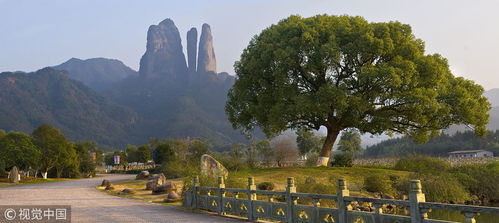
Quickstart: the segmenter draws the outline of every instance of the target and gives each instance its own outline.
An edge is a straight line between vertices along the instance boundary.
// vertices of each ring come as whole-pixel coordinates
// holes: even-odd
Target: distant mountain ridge
[[[72,58],[67,61],[59,65],[53,67],[54,69],[68,72],[70,78],[83,82],[84,84],[98,92],[102,92],[116,86],[120,82],[128,77],[138,76],[138,72],[130,68],[118,60],[114,59],[98,58],[94,58],[83,60],[76,58]]]
[[[491,89],[485,92],[484,91],[484,96],[487,97],[489,102],[491,103],[492,107],[499,107],[499,88],[493,88],[495,89]]]
[[[14,73],[8,72],[0,73],[0,129],[18,131],[29,133],[35,128],[42,124],[49,124],[60,129],[71,140],[91,140],[96,141],[105,146],[127,145],[118,139],[127,137],[126,130],[137,121],[137,114],[130,109],[119,105],[100,95],[80,82],[70,79],[67,73],[48,68],[44,68],[33,73]]]

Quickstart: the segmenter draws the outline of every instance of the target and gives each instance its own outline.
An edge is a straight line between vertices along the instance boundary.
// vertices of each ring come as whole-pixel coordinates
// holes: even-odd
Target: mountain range
[[[166,137],[182,138],[186,137],[210,139],[213,144],[224,147],[228,144],[238,142],[247,142],[247,138],[232,128],[225,115],[224,108],[228,91],[234,82],[234,77],[225,72],[216,73],[216,60],[211,29],[208,24],[203,24],[198,44],[197,28],[191,28],[187,34],[187,62],[184,54],[179,31],[171,19],[166,19],[157,25],[150,25],[147,34],[146,50],[140,61],[140,67],[138,73],[116,59],[96,58],[84,60],[73,58],[59,65],[42,69],[33,73],[11,72],[0,73],[0,130],[30,132],[39,125],[46,123],[60,129],[71,141],[91,140],[96,141],[107,150],[122,148],[127,144],[139,144],[146,143],[149,137],[161,138]],[[262,132],[255,135],[263,137]]]

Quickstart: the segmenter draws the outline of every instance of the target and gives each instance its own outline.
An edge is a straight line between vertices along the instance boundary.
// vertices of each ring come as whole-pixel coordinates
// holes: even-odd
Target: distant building
[[[463,150],[461,151],[457,151],[449,152],[449,158],[477,158],[488,157],[492,157],[494,156],[493,152],[488,151],[484,150]]]

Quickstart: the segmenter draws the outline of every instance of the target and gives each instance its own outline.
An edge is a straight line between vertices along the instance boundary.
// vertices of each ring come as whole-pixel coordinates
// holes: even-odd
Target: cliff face
[[[205,23],[202,27],[202,30],[199,44],[198,67],[197,72],[202,73],[211,72],[216,73],[216,61],[215,54],[213,46],[213,41],[211,31],[211,29],[209,25]]]
[[[180,78],[187,73],[187,67],[184,54],[182,48],[181,40],[179,32],[173,21],[170,19],[165,19],[157,25],[150,25],[147,35],[146,53],[141,57],[139,73],[141,77],[146,78],[171,77],[175,79]]]
[[[189,73],[191,73],[196,72],[196,68],[197,50],[197,29],[195,28],[191,28],[187,33],[187,47],[188,63],[188,67]]]

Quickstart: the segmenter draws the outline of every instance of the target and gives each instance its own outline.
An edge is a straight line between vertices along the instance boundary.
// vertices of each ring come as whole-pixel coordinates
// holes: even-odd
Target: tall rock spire
[[[181,38],[178,30],[174,23],[171,19],[166,19],[157,25],[150,25],[147,35],[146,53],[141,57],[139,72],[141,77],[148,78],[154,78],[167,76],[176,78],[181,77],[187,73],[187,67],[184,54],[182,49]]]
[[[200,38],[198,56],[198,65],[197,70],[199,73],[212,72],[216,73],[216,60],[214,51],[213,46],[213,42],[212,38],[211,29],[209,25],[205,23],[202,27],[202,30]]]
[[[187,33],[187,48],[188,64],[188,68],[189,72],[196,72],[196,68],[197,50],[197,29],[193,27]]]

